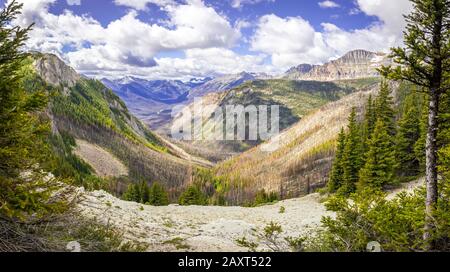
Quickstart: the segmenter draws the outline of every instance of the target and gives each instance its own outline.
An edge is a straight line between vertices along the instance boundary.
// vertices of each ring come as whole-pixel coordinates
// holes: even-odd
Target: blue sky
[[[80,72],[95,77],[116,77],[131,75],[149,78],[184,78],[206,76],[213,74],[237,73],[243,70],[256,72],[279,73],[292,66],[304,63],[318,64],[340,56],[350,50],[361,49],[376,51],[386,51],[392,46],[401,45],[401,34],[404,24],[401,14],[409,12],[411,6],[408,0],[345,0],[323,1],[298,0],[112,0],[18,0],[24,3],[24,14],[17,19],[17,24],[24,25],[35,22],[36,26],[27,45],[29,49],[57,54]],[[0,0],[1,6],[12,0]]]

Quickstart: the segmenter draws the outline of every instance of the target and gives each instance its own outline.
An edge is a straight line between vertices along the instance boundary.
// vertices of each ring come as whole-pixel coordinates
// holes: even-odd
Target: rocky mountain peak
[[[364,50],[354,50],[349,52],[340,58],[335,61],[335,62],[342,63],[348,63],[346,64],[353,63],[365,63],[369,62],[378,55],[376,53]]]
[[[302,64],[288,70],[285,74],[284,78],[295,80],[305,80],[326,81],[343,80],[363,78],[378,77],[379,75],[377,69],[383,65],[387,65],[392,63],[385,53],[376,53],[364,50],[354,50],[347,53],[343,56],[337,59],[324,64],[325,65],[316,65]]]
[[[72,68],[65,63],[60,58],[53,54],[36,54],[35,57],[34,66],[38,74],[49,84],[58,86],[63,85],[70,87],[74,86],[79,79],[80,79],[80,75]]]

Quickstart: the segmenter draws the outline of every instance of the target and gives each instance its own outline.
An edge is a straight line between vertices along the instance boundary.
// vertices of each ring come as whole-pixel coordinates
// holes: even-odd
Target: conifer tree
[[[383,122],[390,135],[393,136],[396,134],[395,113],[393,100],[388,83],[385,80],[381,85],[379,94],[376,99],[374,112],[375,114],[374,119],[370,120],[377,122],[379,119]]]
[[[31,93],[26,92],[23,85],[23,72],[24,64],[30,55],[20,50],[28,37],[31,27],[25,28],[11,25],[13,21],[20,13],[22,5],[13,0],[0,14],[0,157],[0,212],[8,217],[23,219],[29,214],[43,215],[55,209],[57,204],[48,201],[56,188],[55,180],[49,177],[43,169],[43,163],[50,160],[51,154],[48,146],[44,141],[49,132],[49,123],[41,120],[39,113],[47,106],[47,94],[41,90]]]
[[[398,134],[396,138],[396,155],[398,162],[398,172],[400,176],[407,176],[405,177],[417,176],[420,172],[420,162],[415,153],[415,146],[421,136],[420,125],[420,111],[418,103],[418,98],[415,91],[406,97],[401,118],[398,122]]]
[[[127,190],[123,195],[122,199],[129,201],[133,201],[139,203],[145,204],[149,201],[150,193],[150,189],[146,181],[140,181],[142,182],[134,183],[129,185]]]
[[[344,151],[342,157],[343,179],[342,185],[337,193],[344,195],[348,195],[354,192],[356,188],[356,184],[359,179],[359,172],[361,167],[362,159],[362,151],[361,142],[360,129],[357,122],[356,110],[357,109],[353,108],[349,118],[349,122],[348,129]]]
[[[367,102],[365,117],[365,135],[367,140],[369,140],[374,130],[376,124],[377,118],[375,110],[376,108],[375,102],[372,97],[372,95],[370,95]]]
[[[413,7],[412,13],[406,16],[407,25],[404,37],[405,48],[393,48],[391,56],[398,65],[394,67],[383,67],[380,72],[388,78],[396,80],[406,80],[424,88],[428,95],[429,100],[428,111],[428,124],[426,140],[426,180],[427,184],[426,211],[426,224],[424,234],[424,238],[431,251],[434,247],[433,235],[435,228],[433,221],[433,214],[436,209],[438,200],[438,145],[437,140],[439,125],[439,110],[442,96],[450,87],[450,0],[411,0]]]
[[[395,179],[395,173],[394,173],[396,161],[395,156],[395,152],[392,143],[392,136],[388,134],[388,129],[382,120],[378,120],[376,124],[374,132],[369,142],[369,149],[366,162],[360,173],[360,180],[358,185],[359,189],[369,188],[379,190],[385,185],[393,183]]]
[[[344,129],[342,128],[340,133],[338,137],[336,151],[335,159],[333,165],[328,185],[328,188],[331,193],[336,192],[342,185],[343,181],[343,177],[344,171],[342,163],[343,161],[343,155],[345,147],[345,141],[346,137]]]
[[[427,96],[423,97],[425,98],[420,110],[419,124],[420,134],[418,141],[415,143],[414,150],[415,156],[418,158],[421,171],[421,172],[425,173],[426,161],[426,151],[425,153],[426,146],[426,142],[428,126],[428,105]]]
[[[195,185],[191,185],[183,192],[179,199],[179,204],[182,205],[205,205],[207,202],[207,198],[205,194],[203,193],[199,187]]]
[[[155,206],[165,206],[169,204],[169,201],[168,194],[165,190],[163,186],[156,182],[150,187],[149,194],[149,199],[147,203],[147,204]]]

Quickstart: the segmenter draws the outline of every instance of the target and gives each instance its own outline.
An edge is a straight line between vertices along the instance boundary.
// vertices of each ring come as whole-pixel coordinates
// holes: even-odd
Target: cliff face
[[[60,85],[64,85],[68,87],[73,87],[80,78],[80,76],[74,69],[67,65],[61,60],[57,56],[50,54],[43,54],[42,56],[36,59],[34,65],[38,74],[48,83],[56,86]]]
[[[338,59],[322,65],[314,65],[302,64],[287,71],[284,78],[295,80],[306,80],[327,81],[366,78],[375,77],[379,77],[379,74],[376,69],[379,68],[383,65],[391,64],[391,61],[386,54],[380,53],[376,53],[363,50],[356,50],[350,52]]]

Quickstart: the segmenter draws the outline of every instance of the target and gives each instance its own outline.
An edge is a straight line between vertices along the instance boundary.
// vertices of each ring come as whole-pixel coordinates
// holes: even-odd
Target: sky
[[[402,14],[410,13],[412,6],[408,0],[336,0],[332,1],[296,0],[16,0],[24,4],[23,12],[12,24],[23,26],[35,23],[25,49],[56,54],[79,72],[88,76],[115,78],[133,76],[150,79],[185,79],[236,73],[243,71],[274,74],[281,73],[293,66],[305,63],[320,64],[341,56],[350,50],[363,49],[378,52],[388,52],[389,48],[402,45],[402,34],[405,24]],[[4,6],[13,0],[0,0],[0,7]]]

